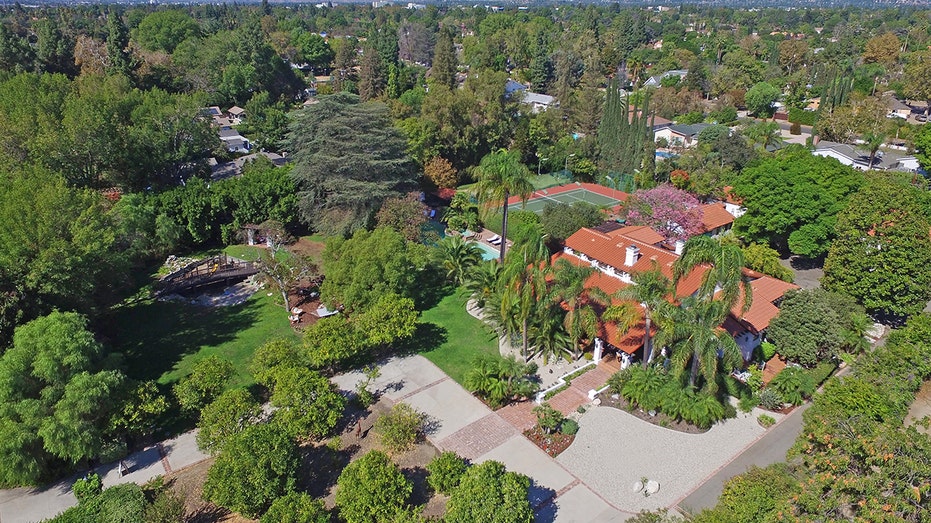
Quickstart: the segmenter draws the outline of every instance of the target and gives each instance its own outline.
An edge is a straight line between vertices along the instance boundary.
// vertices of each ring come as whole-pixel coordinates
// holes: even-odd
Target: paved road
[[[97,467],[96,472],[100,474],[105,488],[119,484],[133,482],[141,485],[153,478],[200,462],[209,457],[198,450],[195,439],[195,432],[188,432],[170,440],[167,440],[127,456],[122,462],[128,467],[129,472],[120,477],[117,462]],[[78,503],[71,490],[71,485],[81,474],[77,474],[53,484],[38,488],[21,488],[0,490],[0,523],[34,523],[53,517]]]
[[[676,508],[684,512],[694,513],[706,508],[711,508],[717,505],[718,499],[722,492],[724,483],[731,478],[745,472],[752,466],[764,467],[776,463],[785,461],[787,452],[792,446],[801,432],[803,419],[802,414],[810,404],[805,403],[783,419],[760,438],[748,446],[744,451],[706,480],[700,486],[678,502]]]

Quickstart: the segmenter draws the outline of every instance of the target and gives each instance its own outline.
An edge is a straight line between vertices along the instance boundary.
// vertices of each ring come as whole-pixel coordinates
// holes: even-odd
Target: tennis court
[[[594,184],[579,182],[535,191],[528,199],[524,209],[540,215],[547,204],[570,204],[581,201],[600,207],[613,207],[627,199],[627,193]],[[508,204],[520,207],[520,199],[511,199]]]

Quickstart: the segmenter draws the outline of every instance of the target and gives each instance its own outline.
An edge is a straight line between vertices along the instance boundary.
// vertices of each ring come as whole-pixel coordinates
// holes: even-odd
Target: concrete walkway
[[[419,355],[405,358],[392,358],[381,366],[381,375],[372,386],[391,402],[402,401],[428,415],[432,424],[428,439],[441,451],[452,451],[474,462],[496,460],[504,463],[509,470],[522,473],[532,478],[531,501],[536,510],[538,522],[604,522],[623,521],[635,514],[622,512],[593,490],[569,470],[525,438],[519,430],[453,381],[432,363]],[[351,391],[363,377],[362,373],[356,372],[335,377],[333,381],[343,390]]]
[[[102,476],[104,489],[118,484],[134,482],[141,485],[153,478],[200,462],[209,457],[198,450],[195,440],[195,430],[134,453],[123,459],[123,463],[128,467],[129,472],[121,477],[118,462],[97,467],[95,471]],[[42,488],[19,488],[0,491],[0,523],[34,523],[53,517],[78,503],[71,490],[71,484],[84,474],[78,474]]]

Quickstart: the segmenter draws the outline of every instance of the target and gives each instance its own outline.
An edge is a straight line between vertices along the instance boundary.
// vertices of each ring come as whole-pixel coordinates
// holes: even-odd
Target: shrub
[[[752,409],[760,404],[760,400],[758,396],[754,394],[747,394],[740,397],[738,404],[740,411],[746,413],[750,412]]]
[[[565,419],[562,413],[552,407],[548,403],[544,403],[543,405],[535,407],[533,411],[537,418],[538,424],[546,433],[552,433],[558,430]]]
[[[628,367],[627,369],[621,370],[612,375],[607,381],[610,391],[615,394],[621,394],[624,386],[630,377],[633,367]]]
[[[798,122],[793,122],[790,127],[790,134],[795,135],[800,135],[801,133],[801,124]]]
[[[377,521],[391,521],[398,512],[404,509],[413,490],[413,485],[384,453],[377,451],[371,451],[344,468],[337,481],[335,500],[336,505],[339,509],[341,518],[348,523],[365,523]]]
[[[788,116],[788,120],[793,123],[811,126],[814,125],[818,114],[816,111],[806,111],[802,109],[794,107],[789,107]],[[792,134],[798,134],[797,132]]]
[[[668,380],[667,376],[655,366],[651,366],[646,369],[637,366],[628,368],[630,373],[629,377],[624,384],[622,388],[621,393],[627,400],[637,404],[642,408],[646,410],[653,410],[659,407],[662,397],[661,390]]]
[[[384,446],[391,452],[403,452],[413,447],[422,432],[426,416],[405,403],[397,403],[390,412],[380,417],[375,423],[374,428],[379,435]]]
[[[463,459],[453,452],[447,451],[434,458],[426,467],[429,473],[427,480],[429,484],[435,491],[448,495],[458,486],[461,479],[467,469],[467,465]]]
[[[775,424],[775,420],[773,417],[766,414],[762,414],[758,417],[758,421],[761,426],[765,428],[769,428]]]
[[[778,392],[785,401],[794,405],[799,405],[814,392],[815,387],[809,375],[802,369],[795,367],[789,367],[780,372],[770,383],[769,386]]]
[[[777,410],[781,408],[784,402],[783,397],[775,390],[771,388],[767,388],[760,392],[759,400],[762,407],[769,410]]]
[[[260,520],[260,523],[329,523],[331,519],[329,514],[326,510],[322,501],[313,498],[305,493],[291,492],[275,500]]]
[[[508,358],[498,358],[480,357],[475,359],[471,369],[466,373],[463,384],[465,388],[483,398],[493,408],[498,408],[514,398],[528,398],[534,395],[539,389],[539,384],[532,379],[538,369],[535,363],[527,364],[517,361],[513,355]]]
[[[568,435],[574,435],[579,431],[579,426],[577,422],[571,419],[565,419],[562,424],[560,430],[563,434]]]
[[[815,389],[827,380],[837,367],[836,363],[829,361],[823,361],[814,368],[805,371],[808,375]]]
[[[79,503],[82,504],[100,495],[102,491],[102,481],[100,477],[97,473],[91,473],[82,478],[76,480],[72,487],[73,492]]]
[[[708,428],[716,422],[725,418],[728,412],[724,405],[714,396],[706,393],[699,393],[694,396],[694,400],[689,404],[687,409],[683,413],[683,419],[688,422],[701,428]]]
[[[135,523],[143,520],[146,503],[145,496],[141,488],[132,482],[115,486],[104,490],[97,499],[98,507],[98,516],[96,521],[100,523]]]
[[[760,347],[762,355],[764,361],[768,361],[774,357],[776,353],[776,346],[770,342],[766,341],[761,343]]]

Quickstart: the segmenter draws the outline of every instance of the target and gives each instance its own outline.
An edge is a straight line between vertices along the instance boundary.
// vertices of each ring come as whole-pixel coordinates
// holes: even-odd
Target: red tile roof
[[[601,322],[599,336],[613,346],[631,355],[642,346],[646,322],[642,320],[626,332],[620,332],[617,325],[607,322]],[[598,288],[610,295],[630,285],[617,278],[596,270],[588,279],[585,284],[586,289]],[[577,266],[587,266],[591,265],[577,258],[560,252],[554,255],[551,260],[554,265],[558,259],[565,259]],[[612,304],[620,304],[619,300],[612,299]],[[604,312],[604,307],[599,307],[599,315]],[[655,327],[651,330],[655,331]]]
[[[798,289],[798,286],[754,271],[744,270],[745,276],[753,278],[750,283],[752,296],[751,306],[746,312],[742,312],[743,303],[742,296],[730,311],[732,315],[759,332],[767,328],[770,323],[779,313],[779,309],[772,303],[778,300],[789,290]]]
[[[663,274],[672,279],[673,275],[672,266],[678,257],[674,252],[642,242],[621,234],[622,229],[605,234],[588,228],[583,228],[566,239],[565,245],[570,248],[591,258],[625,272],[632,274],[651,270],[655,264]],[[707,268],[697,268],[679,282],[676,291],[677,296],[688,296],[695,292],[700,285],[702,276]],[[632,266],[625,266],[627,246],[635,245],[639,250],[639,257]]]
[[[605,233],[611,236],[625,236],[631,239],[655,246],[665,240],[663,236],[648,226],[627,226]]]
[[[701,206],[702,214],[702,220],[705,231],[710,232],[720,227],[733,224],[734,220],[734,216],[730,214],[722,203],[706,204]]]

